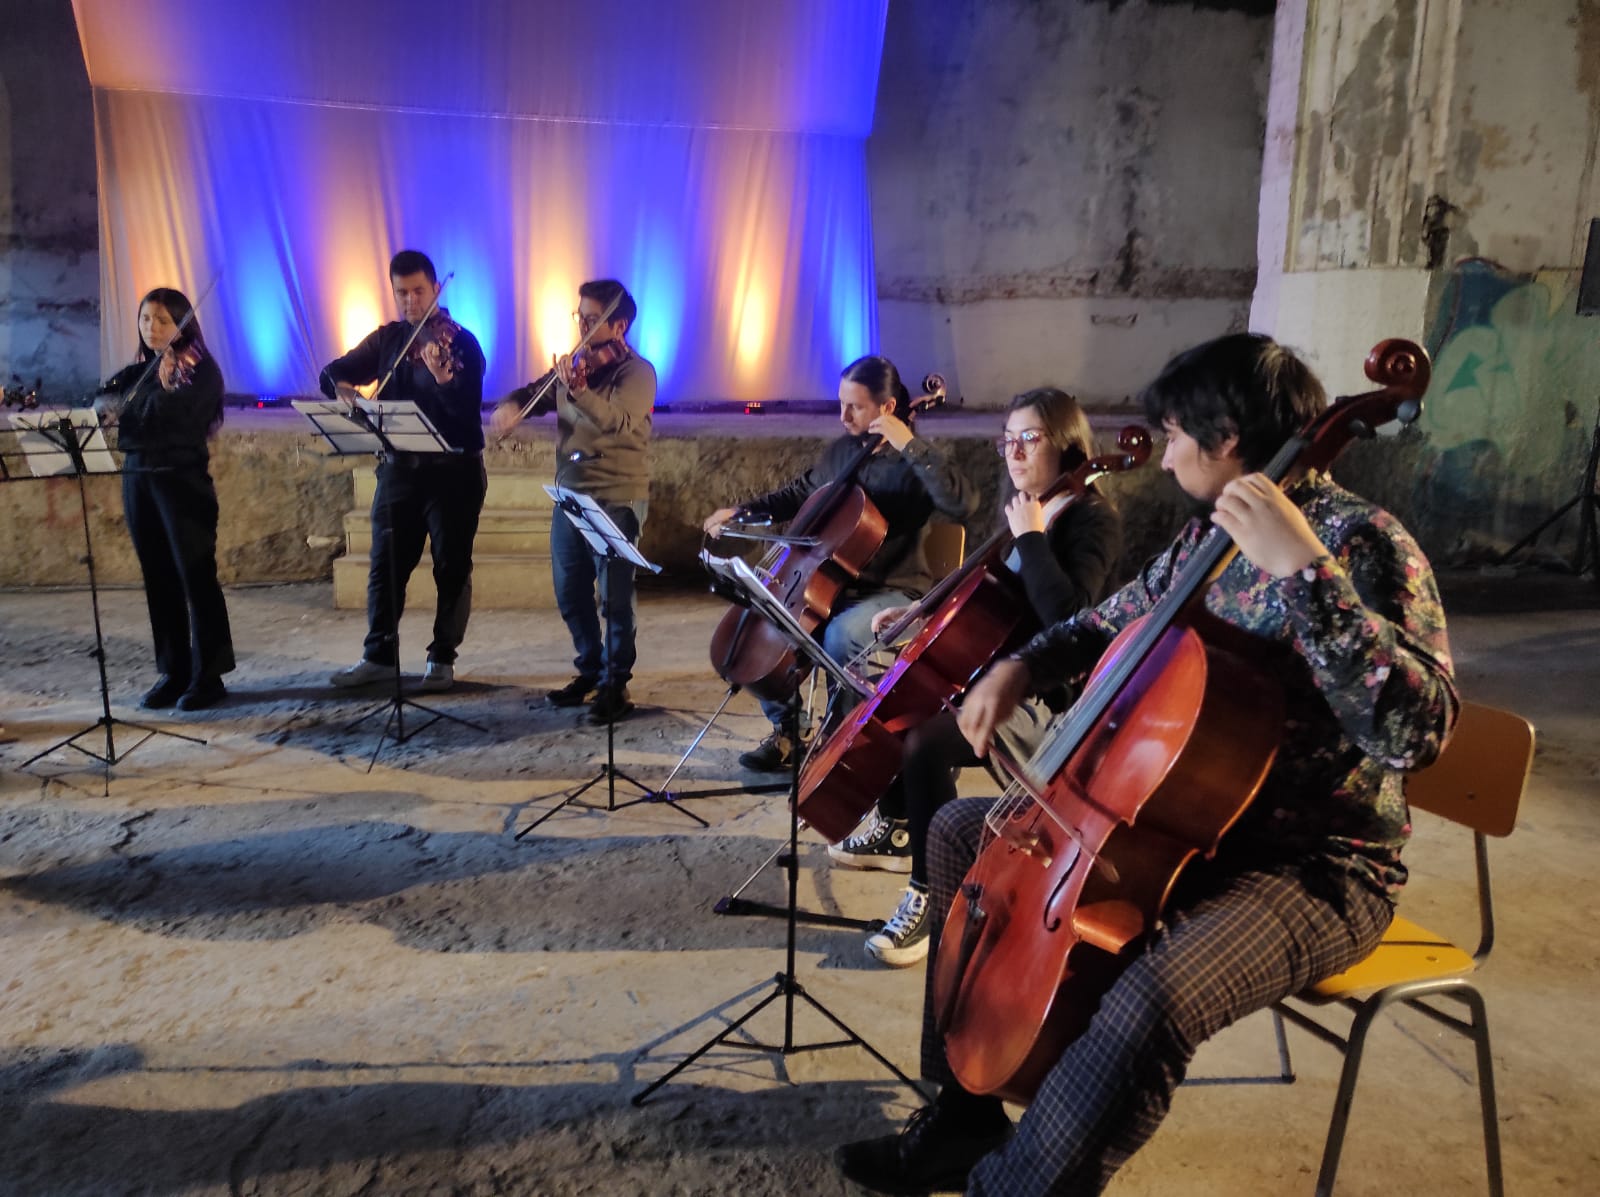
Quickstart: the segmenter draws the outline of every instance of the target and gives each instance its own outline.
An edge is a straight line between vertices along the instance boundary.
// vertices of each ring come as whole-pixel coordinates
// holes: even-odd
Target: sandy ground
[[[138,747],[111,776],[71,752],[19,763],[99,716],[86,591],[0,594],[0,711],[13,742],[0,748],[0,1193],[610,1194],[847,1193],[828,1156],[839,1141],[892,1129],[913,1107],[913,1094],[856,1046],[778,1055],[718,1048],[638,1109],[629,1098],[769,993],[784,962],[784,923],[712,911],[787,835],[785,800],[739,795],[687,802],[709,828],[660,803],[610,812],[569,805],[520,842],[513,835],[605,760],[604,733],[535,700],[567,677],[570,648],[554,615],[487,613],[474,617],[453,693],[429,702],[486,730],[441,724],[369,762],[377,723],[345,728],[380,696],[330,692],[325,675],[357,656],[364,620],[332,609],[326,584],[230,590],[241,665],[224,708],[156,721],[207,743],[158,737]],[[1517,836],[1496,848],[1502,939],[1483,977],[1494,1025],[1508,1188],[1515,1193],[1600,1192],[1593,1125],[1600,1088],[1591,927],[1597,808],[1600,617],[1589,592],[1565,588],[1568,609],[1455,615],[1451,627],[1467,694],[1524,712],[1541,726],[1541,751]],[[1309,1193],[1336,1078],[1334,1054],[1299,1034],[1296,1086],[1185,1086],[1161,1134],[1113,1185],[1113,1194]],[[1340,1194],[1483,1192],[1470,1050],[1404,1014],[1380,1027],[1357,1099]],[[717,606],[700,595],[645,595],[636,717],[616,729],[617,763],[634,776],[658,784],[723,694],[704,657]],[[863,955],[859,931],[802,926],[796,972],[807,991],[901,1067],[914,1071],[922,970],[884,971]],[[1413,852],[1412,916],[1472,935],[1469,847],[1426,825]],[[103,596],[113,709],[127,719],[152,675],[141,594],[123,589]],[[887,915],[899,890],[895,878],[830,869],[814,837],[802,850],[801,904],[861,918]],[[691,758],[690,779],[709,784],[746,779],[733,758],[762,732],[753,702],[741,695]],[[1258,1016],[1202,1048],[1193,1076],[1257,1076],[1275,1067],[1270,1025]],[[791,1043],[835,1040],[835,1028],[798,1001]],[[429,616],[412,614],[404,625],[407,664],[419,670]],[[748,1024],[763,1042],[785,1041],[783,1001]],[[768,868],[750,895],[779,901],[782,873]]]

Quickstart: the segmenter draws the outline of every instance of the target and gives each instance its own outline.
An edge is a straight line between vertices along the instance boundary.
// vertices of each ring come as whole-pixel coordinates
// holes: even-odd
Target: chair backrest
[[[964,554],[965,530],[962,525],[940,521],[931,521],[927,526],[923,542],[924,554],[932,576],[937,579],[945,576],[961,564]]]
[[[1405,795],[1410,805],[1467,826],[1481,834],[1503,837],[1512,832],[1520,800],[1530,771],[1535,745],[1535,730],[1527,720],[1509,712],[1471,702],[1463,702],[1454,732],[1443,752],[1433,764],[1405,778]]]

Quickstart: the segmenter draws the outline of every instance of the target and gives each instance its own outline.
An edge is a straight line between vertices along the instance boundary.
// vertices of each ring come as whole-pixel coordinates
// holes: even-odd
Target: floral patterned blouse
[[[1407,879],[1399,854],[1411,830],[1400,773],[1425,766],[1437,756],[1455,720],[1458,704],[1442,609],[1431,567],[1413,539],[1392,515],[1316,474],[1287,489],[1328,551],[1298,574],[1276,579],[1238,554],[1205,593],[1206,610],[1233,626],[1287,651],[1266,653],[1283,686],[1285,721],[1279,751],[1257,797],[1225,839],[1222,854],[1261,863],[1318,857],[1359,874],[1392,897]],[[1213,525],[1194,518],[1171,547],[1148,563],[1139,576],[1101,604],[1039,634],[1019,653],[1037,686],[1081,679],[1120,631],[1152,609]]]

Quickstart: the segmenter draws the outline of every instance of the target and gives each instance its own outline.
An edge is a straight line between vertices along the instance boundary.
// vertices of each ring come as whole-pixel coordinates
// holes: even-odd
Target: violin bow
[[[519,411],[517,423],[527,418],[559,379],[559,374],[553,366],[545,381]],[[583,335],[568,357],[574,356],[587,346],[594,333],[600,325],[609,321],[622,297],[620,291],[605,307],[599,319],[591,329]],[[509,430],[495,438],[494,444],[499,445],[509,434]]]

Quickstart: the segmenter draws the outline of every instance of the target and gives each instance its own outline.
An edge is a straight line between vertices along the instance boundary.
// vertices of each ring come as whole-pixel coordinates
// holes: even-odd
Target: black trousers
[[[425,537],[431,542],[433,573],[438,599],[428,659],[447,664],[454,663],[467,626],[471,605],[472,549],[487,488],[486,472],[479,454],[424,456],[402,454],[380,463],[371,515],[373,537],[367,594],[369,629],[362,652],[365,659],[388,666],[395,663],[395,628],[404,610],[407,581],[421,559]]]
[[[126,455],[122,480],[125,518],[143,577],[158,670],[178,681],[193,683],[205,678],[218,678],[236,667],[225,600],[218,581],[215,555],[219,508],[215,489],[205,464],[160,468],[160,463],[138,453]]]

